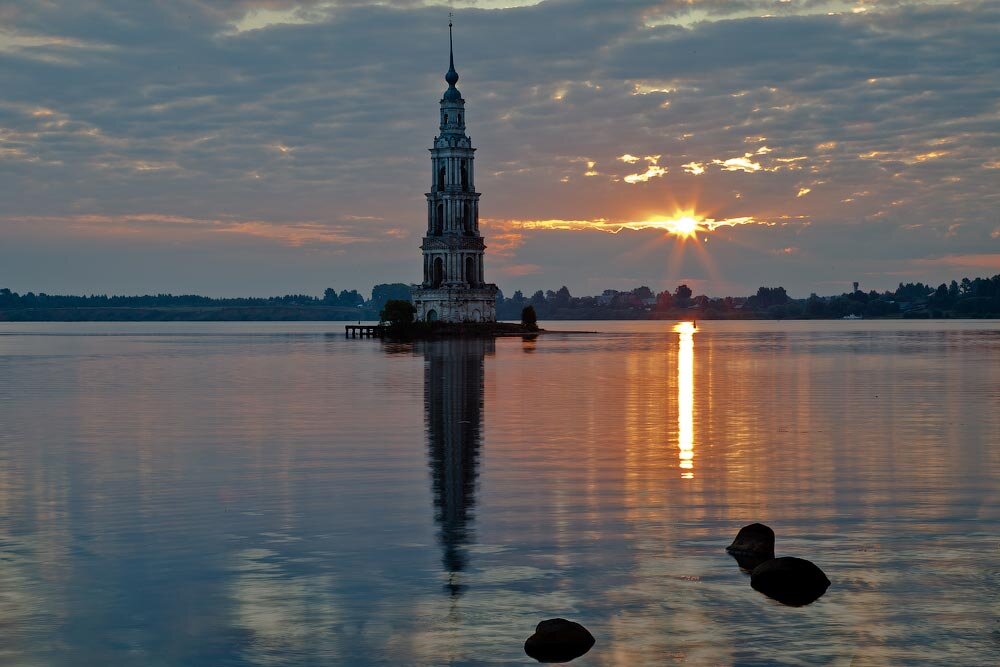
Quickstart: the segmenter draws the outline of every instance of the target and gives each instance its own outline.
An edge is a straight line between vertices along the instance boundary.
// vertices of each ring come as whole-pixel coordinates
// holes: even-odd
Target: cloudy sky
[[[293,2],[284,0],[5,0],[0,6],[0,287],[56,293],[194,292],[213,295],[319,294],[327,286],[368,291],[373,283],[418,281],[430,170],[429,155],[447,63],[447,11],[455,11],[456,62],[477,158],[477,180],[487,246],[487,276],[506,292],[567,285],[576,296],[645,284],[659,291],[683,281],[710,295],[747,294],[760,285],[783,285],[794,295],[842,293],[855,279],[870,290],[916,279],[934,281],[1000,273],[1000,3],[809,0],[508,0],[435,3],[414,0]],[[678,237],[671,221],[687,215],[701,222],[697,239]]]

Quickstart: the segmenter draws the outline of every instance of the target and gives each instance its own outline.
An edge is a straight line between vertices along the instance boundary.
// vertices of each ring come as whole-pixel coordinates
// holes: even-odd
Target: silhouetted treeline
[[[574,297],[565,286],[555,291],[538,290],[528,297],[518,290],[510,298],[498,297],[497,312],[499,320],[520,320],[524,306],[532,305],[539,320],[580,319],[671,319],[688,317],[702,319],[835,319],[847,317],[888,317],[921,318],[963,317],[975,318],[1000,317],[1000,274],[989,278],[964,279],[935,286],[922,283],[900,283],[895,291],[853,291],[834,296],[791,298],[783,287],[760,287],[754,295],[739,297],[711,297],[695,294],[686,284],[657,294],[645,285],[626,291],[604,290],[601,295]],[[401,283],[375,285],[368,300],[356,290],[326,289],[321,297],[300,294],[271,297],[213,298],[204,296],[160,294],[139,296],[107,295],[74,296],[33,293],[20,294],[0,288],[0,320],[155,320],[377,320],[387,300],[410,299],[409,285]]]
[[[163,294],[134,296],[101,294],[84,296],[32,293],[19,294],[8,289],[0,289],[0,320],[62,320],[79,321],[148,320],[153,321],[182,320],[378,320],[378,313],[389,299],[409,299],[409,286],[401,283],[375,285],[370,299],[366,299],[356,290],[338,291],[327,287],[322,297],[300,294],[269,297],[233,297],[215,298],[196,295]]]
[[[806,298],[791,298],[783,287],[760,287],[755,294],[744,297],[711,297],[694,294],[687,285],[680,285],[674,290],[655,293],[646,285],[628,291],[608,290],[597,296],[573,297],[565,286],[555,291],[536,291],[528,298],[520,290],[498,302],[498,318],[511,320],[518,319],[523,308],[531,304],[540,320],[577,319],[669,319],[684,317],[707,319],[759,319],[763,318],[836,319],[847,317],[898,317],[911,318],[972,317],[977,318],[1000,317],[1000,274],[991,278],[964,279],[935,287],[921,283],[900,284],[895,291],[857,291],[823,297],[813,294]]]

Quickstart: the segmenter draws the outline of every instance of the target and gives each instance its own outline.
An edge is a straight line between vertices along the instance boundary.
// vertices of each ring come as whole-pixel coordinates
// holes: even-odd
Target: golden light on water
[[[689,479],[694,478],[694,421],[693,417],[694,407],[694,355],[693,336],[698,330],[693,322],[680,322],[672,328],[679,335],[678,346],[677,378],[678,432],[679,466],[682,478]]]

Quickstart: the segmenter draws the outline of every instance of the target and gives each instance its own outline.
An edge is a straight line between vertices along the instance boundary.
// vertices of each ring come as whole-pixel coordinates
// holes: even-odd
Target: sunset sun
[[[714,228],[714,221],[707,221],[692,210],[685,210],[677,212],[670,216],[652,217],[643,223],[636,223],[642,227],[661,229],[671,235],[684,239],[696,238],[698,233],[710,231]]]
[[[683,237],[694,237],[700,228],[698,221],[694,217],[688,216],[684,216],[673,220],[674,225],[670,233]]]

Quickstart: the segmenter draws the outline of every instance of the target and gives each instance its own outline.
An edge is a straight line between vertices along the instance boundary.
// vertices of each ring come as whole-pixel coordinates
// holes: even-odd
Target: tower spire
[[[449,60],[450,66],[445,78],[450,87],[454,87],[460,77],[454,67],[453,44],[452,31],[453,23],[452,18],[453,14],[449,13]]]

